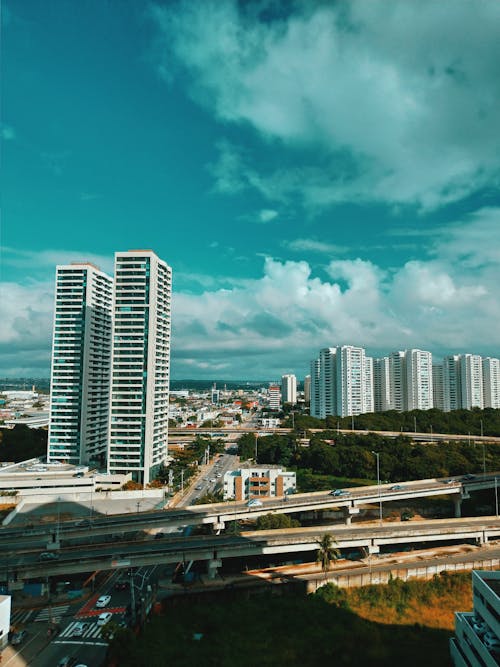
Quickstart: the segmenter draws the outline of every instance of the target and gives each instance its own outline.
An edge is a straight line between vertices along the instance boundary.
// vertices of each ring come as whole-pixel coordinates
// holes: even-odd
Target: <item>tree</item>
[[[333,537],[329,534],[325,534],[317,541],[318,547],[316,562],[320,563],[326,580],[326,576],[332,561],[336,561],[340,556],[340,551],[335,546],[336,543]]]

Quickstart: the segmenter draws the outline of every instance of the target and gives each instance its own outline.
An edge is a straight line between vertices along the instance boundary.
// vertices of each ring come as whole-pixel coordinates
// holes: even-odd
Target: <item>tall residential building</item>
[[[484,407],[500,408],[500,360],[497,358],[492,358],[488,357],[482,359],[483,377],[483,385]]]
[[[444,392],[443,369],[443,364],[433,364],[432,371],[433,397],[433,407],[443,411],[444,409]]]
[[[404,406],[404,411],[419,410],[427,410],[433,407],[432,365],[432,353],[417,349],[405,350],[406,389],[405,394],[406,399]]]
[[[460,367],[460,355],[449,355],[444,357],[443,362],[443,411],[449,411],[456,410],[461,408],[461,390]]]
[[[331,415],[342,416],[350,416],[373,411],[373,366],[372,359],[366,357],[364,349],[347,345],[334,348],[325,348],[321,350],[319,358],[311,363],[311,415],[321,418]]]
[[[461,408],[468,409],[475,407],[484,408],[483,390],[482,358],[478,355],[468,354],[464,354],[460,356],[460,371],[461,393]]]
[[[402,411],[405,409],[406,399],[406,383],[405,360],[405,352],[401,351],[397,351],[390,354],[389,359],[390,387],[390,410]]]
[[[57,266],[56,273],[55,306],[51,374],[51,399],[47,457],[49,461],[65,461],[72,464],[95,462],[104,466],[106,455],[108,436],[111,343],[112,335],[112,279],[92,264],[83,262]]]
[[[276,384],[277,385],[270,385],[268,389],[268,396],[269,408],[272,410],[280,410],[281,406],[281,397],[280,386]]]
[[[296,376],[292,374],[284,374],[281,379],[281,386],[282,402],[284,403],[297,404],[297,383]]]
[[[113,308],[114,313],[113,330],[111,396],[108,471],[115,473],[131,472],[136,481],[147,485],[167,456],[169,384],[171,304],[171,268],[151,250],[132,250],[115,254],[115,286]]]
[[[304,399],[305,403],[310,403],[311,397],[311,375],[306,375],[304,379]]]
[[[390,368],[389,357],[382,357],[384,358],[375,359],[373,363],[374,406],[374,411],[377,412],[386,411],[391,409],[391,395]]]

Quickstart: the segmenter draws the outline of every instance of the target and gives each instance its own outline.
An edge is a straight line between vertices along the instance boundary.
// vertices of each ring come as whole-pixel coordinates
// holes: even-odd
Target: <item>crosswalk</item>
[[[70,604],[60,605],[54,606],[50,608],[45,608],[40,611],[35,618],[34,621],[37,622],[49,621],[60,622],[61,618],[65,615],[70,607]]]
[[[86,640],[100,638],[103,626],[98,625],[97,621],[93,622],[84,624],[84,629],[82,634],[74,638],[80,640],[84,639]],[[70,623],[58,636],[57,640],[73,638],[73,631],[76,625],[80,625],[82,622],[76,621]]]
[[[11,625],[15,626],[17,624],[24,624],[28,622],[33,614],[37,611],[32,609],[30,610],[22,609],[18,609],[11,614]]]

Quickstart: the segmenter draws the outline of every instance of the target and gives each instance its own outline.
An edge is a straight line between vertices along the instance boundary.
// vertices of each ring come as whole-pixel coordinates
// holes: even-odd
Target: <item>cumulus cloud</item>
[[[89,262],[97,266],[103,271],[108,273],[112,273],[114,269],[113,265],[114,261],[113,256],[103,255],[99,255],[93,252],[66,250],[45,250],[39,251],[23,250],[4,246],[0,248],[2,265],[6,267],[26,268],[30,270],[30,274],[51,269],[55,272],[56,265],[84,261]]]
[[[458,199],[499,178],[500,117],[497,112],[500,90],[496,64],[500,59],[500,4],[493,2],[460,2],[357,0],[347,3],[290,3],[285,11],[272,11],[272,3],[245,3],[209,0],[203,3],[181,2],[155,7],[150,11],[159,33],[158,68],[176,75],[180,69],[188,78],[190,95],[224,123],[252,127],[268,148],[278,145],[289,150],[291,168],[263,169],[260,162],[248,155],[222,149],[217,163],[212,165],[218,190],[228,192],[251,186],[275,202],[295,194],[307,206],[322,206],[347,199],[376,200],[411,203],[430,208]]]
[[[300,239],[295,239],[291,241],[283,241],[282,245],[289,250],[296,252],[308,252],[334,255],[346,252],[346,248],[319,240],[313,239],[302,238]]]
[[[16,138],[16,134],[14,129],[11,125],[2,124],[1,129],[1,138],[6,141],[14,140]]]

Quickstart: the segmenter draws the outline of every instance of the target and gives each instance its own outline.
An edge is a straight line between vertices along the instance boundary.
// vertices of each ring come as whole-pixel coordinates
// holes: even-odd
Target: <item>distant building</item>
[[[444,387],[443,364],[433,364],[432,371],[433,395],[433,407],[440,410],[444,410]]]
[[[268,389],[268,400],[269,408],[276,411],[280,410],[281,406],[281,399],[280,386],[276,385],[271,385]]]
[[[500,571],[472,571],[473,602],[473,612],[459,612],[455,614],[455,635],[450,641],[450,651],[452,660],[455,667],[481,667],[498,665],[500,656]]]
[[[279,466],[269,466],[243,465],[239,469],[226,472],[224,476],[224,499],[234,499],[239,501],[265,497],[281,497],[290,493],[294,493],[296,489],[296,473],[287,471]]]
[[[108,437],[111,345],[112,333],[111,314],[112,298],[112,279],[92,264],[84,262],[57,266],[52,354],[50,416],[47,457],[49,461],[63,461],[73,464],[97,461],[105,465]]]
[[[373,363],[374,404],[374,410],[377,412],[386,411],[391,409],[391,394],[390,371],[389,357],[382,357],[384,358],[375,359]]]
[[[297,383],[296,376],[292,374],[284,374],[281,379],[281,394],[283,403],[296,404],[297,402]]]
[[[482,359],[483,373],[483,385],[484,407],[500,408],[500,359],[487,357]]]
[[[311,375],[306,375],[304,379],[304,399],[305,403],[310,403],[311,397]]]
[[[0,595],[0,651],[2,651],[8,644],[9,635],[11,623],[11,595]]]

